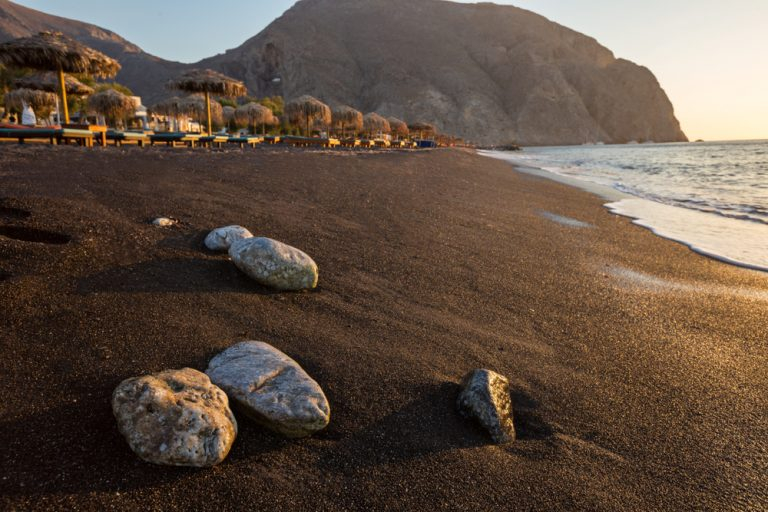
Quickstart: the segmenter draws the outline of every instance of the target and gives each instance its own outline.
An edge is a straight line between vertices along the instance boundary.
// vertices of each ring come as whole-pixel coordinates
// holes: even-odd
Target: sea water
[[[594,186],[617,192],[603,195],[611,200],[606,206],[614,213],[633,218],[635,223],[646,227],[659,235],[685,244],[700,253],[731,263],[768,272],[768,141],[736,141],[668,144],[597,145],[527,148],[520,152],[480,151],[484,155],[505,160],[517,165],[543,170],[553,176],[595,191]]]

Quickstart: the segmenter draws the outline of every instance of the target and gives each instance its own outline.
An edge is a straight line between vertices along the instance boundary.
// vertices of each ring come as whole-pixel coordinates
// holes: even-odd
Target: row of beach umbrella
[[[121,68],[117,61],[58,32],[42,32],[36,35],[21,38],[0,44],[0,63],[8,67],[33,69],[40,72],[20,79],[13,84],[18,88],[7,95],[5,100],[13,106],[25,104],[45,110],[58,100],[53,92],[58,93],[65,124],[70,122],[66,95],[88,96],[88,108],[113,119],[127,117],[136,108],[131,98],[113,89],[97,92],[66,73],[84,74],[104,78],[114,78]],[[278,120],[269,108],[254,102],[236,107],[223,107],[220,103],[210,100],[212,96],[233,98],[247,96],[247,90],[244,83],[212,70],[194,68],[167,84],[169,88],[190,93],[186,98],[172,97],[157,104],[151,109],[156,113],[174,118],[184,114],[206,119],[207,133],[212,133],[212,123],[236,121],[246,123],[254,129],[278,124]],[[385,118],[375,113],[363,114],[354,108],[344,105],[333,109],[313,96],[302,96],[285,104],[285,114],[290,122],[303,128],[308,136],[315,126],[334,127],[345,136],[347,129],[381,134],[390,133],[398,137],[404,137],[415,132],[421,137],[436,133],[435,127],[427,122],[409,125],[397,118]]]

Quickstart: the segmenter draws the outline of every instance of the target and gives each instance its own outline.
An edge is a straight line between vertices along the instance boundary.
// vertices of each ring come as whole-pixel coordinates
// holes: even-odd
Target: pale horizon
[[[721,140],[768,139],[768,94],[764,91],[768,78],[768,63],[764,57],[768,44],[768,34],[763,25],[768,16],[768,2],[757,0],[740,0],[725,8],[721,2],[682,0],[673,3],[655,0],[639,3],[614,2],[607,0],[587,0],[576,4],[563,0],[518,0],[494,2],[520,7],[538,13],[553,21],[594,38],[617,56],[647,67],[653,72],[670,98],[682,128],[690,140]],[[294,4],[294,0],[274,0],[267,5],[246,0],[230,0],[224,8],[211,11],[211,3],[200,0],[168,0],[162,3],[138,0],[125,4],[111,4],[107,10],[102,0],[74,0],[65,3],[55,0],[14,0],[19,4],[48,13],[95,24],[118,34],[149,53],[165,59],[183,62],[195,62],[236,47],[255,35]],[[201,28],[211,21],[213,11],[227,21],[223,30]]]

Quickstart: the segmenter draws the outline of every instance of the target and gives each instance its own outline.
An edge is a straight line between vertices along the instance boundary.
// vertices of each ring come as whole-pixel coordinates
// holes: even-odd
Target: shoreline
[[[31,146],[0,151],[0,224],[10,236],[0,236],[0,351],[8,371],[0,373],[2,464],[10,469],[0,483],[0,507],[11,510],[123,509],[272,508],[277,504],[293,510],[495,509],[513,503],[521,509],[601,510],[765,508],[763,458],[768,437],[765,326],[768,280],[764,275],[712,261],[605,212],[599,197],[563,184],[510,170],[507,163],[453,149],[416,153],[346,153],[263,150],[192,151],[154,148],[99,151]],[[263,340],[295,359],[322,387],[331,405],[331,425],[311,438],[295,441],[274,436],[236,413],[239,434],[226,461],[209,471],[156,466],[140,462],[119,434],[110,407],[111,391],[125,378],[173,368],[205,369],[212,356],[243,340]],[[320,287],[311,293],[275,293],[255,285],[224,257],[201,249],[209,229],[234,223],[306,251],[319,265]],[[517,441],[505,446],[491,445],[484,432],[455,413],[458,381],[474,368],[489,368],[510,378]],[[157,215],[180,219],[175,227],[159,228],[148,224]]]
[[[733,246],[740,239],[751,238],[768,240],[768,226],[762,225],[751,226],[755,233],[743,232],[747,229],[742,222],[749,222],[722,216],[715,213],[708,213],[657,202],[584,179],[574,178],[515,161],[514,154],[505,159],[502,152],[478,151],[479,155],[504,161],[519,171],[568,185],[591,193],[608,201],[604,206],[610,213],[631,219],[633,224],[647,229],[657,236],[683,245],[693,252],[726,264],[758,272],[768,273],[768,263],[755,263],[750,260],[754,255],[768,253],[768,243],[763,250],[753,249],[752,254],[741,257],[724,253],[725,247]],[[733,238],[733,244],[726,243],[707,234],[691,233],[691,227],[702,223],[717,224],[720,236]],[[707,246],[714,243],[720,244],[720,248],[712,248]]]

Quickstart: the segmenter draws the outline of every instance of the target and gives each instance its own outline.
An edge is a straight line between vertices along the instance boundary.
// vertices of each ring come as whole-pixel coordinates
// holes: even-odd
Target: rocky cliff
[[[632,141],[686,141],[668,98],[649,69],[618,58],[591,38],[516,7],[490,4],[462,4],[437,0],[301,0],[274,23],[238,48],[200,63],[245,80],[252,92],[259,95],[281,94],[289,97],[309,93],[331,103],[343,103],[380,114],[434,122],[444,131],[487,143],[574,144],[597,141],[616,143]]]

